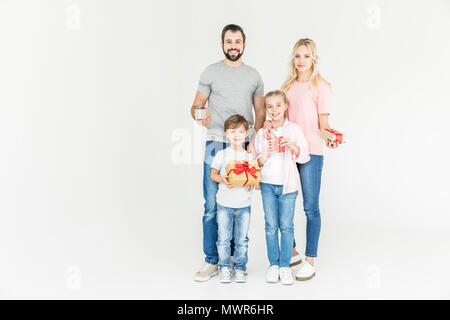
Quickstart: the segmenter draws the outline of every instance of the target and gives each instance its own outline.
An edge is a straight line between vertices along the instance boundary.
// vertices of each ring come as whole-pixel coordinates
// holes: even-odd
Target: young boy
[[[246,119],[240,115],[233,115],[228,118],[224,124],[225,135],[229,141],[230,145],[225,149],[218,152],[217,153],[211,164],[211,179],[219,183],[218,191],[216,196],[218,233],[217,247],[219,258],[219,281],[223,283],[227,283],[231,282],[231,277],[232,267],[230,263],[230,243],[234,236],[235,249],[234,254],[234,265],[236,282],[247,282],[246,270],[248,245],[248,232],[250,220],[251,187],[234,187],[228,182],[225,168],[228,162],[235,160],[252,160],[252,155],[246,152],[243,146],[245,139],[248,134],[249,125]]]

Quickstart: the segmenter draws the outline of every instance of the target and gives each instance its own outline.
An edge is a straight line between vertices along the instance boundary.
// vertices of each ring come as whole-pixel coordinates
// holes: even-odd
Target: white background
[[[120,0],[0,1],[0,298],[44,298],[233,299],[424,298],[450,298],[450,221],[447,125],[449,113],[450,53],[450,1],[422,1],[237,1],[130,1]],[[241,24],[248,38],[243,61],[260,71],[267,91],[279,88],[287,75],[287,66],[293,45],[300,38],[309,37],[317,41],[321,73],[333,86],[331,125],[345,133],[348,141],[341,149],[326,150],[321,191],[322,230],[316,278],[288,287],[263,282],[267,264],[261,194],[254,192],[249,253],[249,281],[245,284],[219,285],[217,277],[206,283],[194,283],[192,276],[202,264],[202,130],[195,125],[189,115],[200,73],[206,66],[222,59],[220,32],[227,23]],[[305,223],[301,197],[297,201],[296,237],[300,251],[304,251]]]

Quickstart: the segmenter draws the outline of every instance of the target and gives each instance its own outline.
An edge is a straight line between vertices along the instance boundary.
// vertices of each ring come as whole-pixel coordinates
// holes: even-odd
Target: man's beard
[[[226,53],[223,49],[223,52],[227,59],[231,61],[235,61],[239,60],[243,53],[243,51],[238,53],[235,57],[232,57],[227,51]],[[231,51],[230,49],[229,51]]]

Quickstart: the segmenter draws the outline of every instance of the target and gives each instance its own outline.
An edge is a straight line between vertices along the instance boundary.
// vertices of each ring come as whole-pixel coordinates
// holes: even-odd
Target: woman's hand
[[[336,142],[332,142],[332,141],[328,139],[326,142],[326,146],[331,149],[336,149],[339,145],[340,144]]]
[[[270,120],[266,120],[264,123],[263,127],[264,131],[264,138],[270,137],[272,133],[273,126],[271,121]]]

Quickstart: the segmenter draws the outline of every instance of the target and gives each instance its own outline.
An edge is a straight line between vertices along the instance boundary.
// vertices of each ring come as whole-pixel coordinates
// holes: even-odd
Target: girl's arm
[[[296,126],[292,128],[293,138],[293,142],[296,148],[293,150],[292,157],[295,162],[300,163],[305,163],[309,161],[310,160],[308,144],[304,135],[303,131],[300,126]]]
[[[265,162],[270,155],[270,151],[268,154],[267,150],[268,151],[264,146],[265,146],[264,141],[264,129],[260,129],[255,136],[255,147],[256,155],[257,155],[256,159],[258,162],[259,166],[263,166]]]

